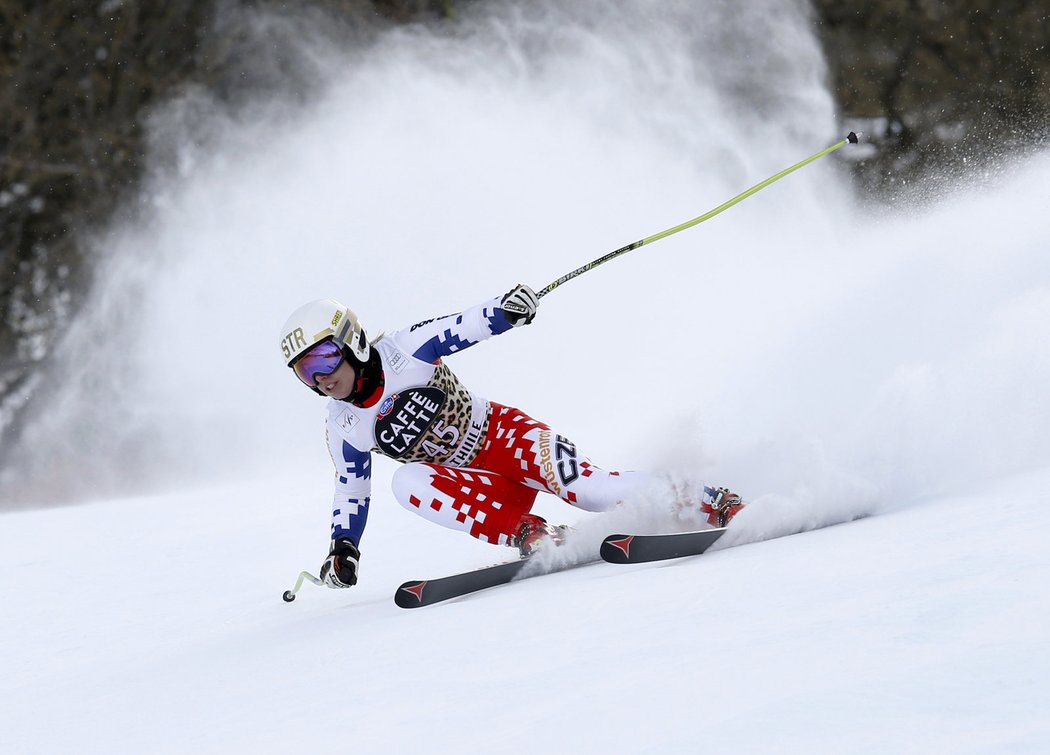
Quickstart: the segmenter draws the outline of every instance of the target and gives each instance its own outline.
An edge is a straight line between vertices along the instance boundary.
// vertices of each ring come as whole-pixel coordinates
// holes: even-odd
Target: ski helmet
[[[286,365],[291,367],[300,356],[320,342],[330,340],[346,353],[363,363],[368,360],[370,349],[365,332],[353,311],[333,299],[323,299],[310,302],[302,306],[290,315],[282,329],[281,349]]]

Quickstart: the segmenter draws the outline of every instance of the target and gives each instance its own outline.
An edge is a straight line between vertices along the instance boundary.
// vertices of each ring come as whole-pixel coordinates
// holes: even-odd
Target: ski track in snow
[[[429,609],[402,612],[391,601],[398,584],[506,560],[510,554],[406,514],[388,494],[393,464],[377,460],[360,585],[346,592],[305,587],[289,606],[279,596],[327,553],[331,468],[321,436],[324,406],[278,366],[276,330],[290,309],[322,295],[347,300],[373,334],[470,305],[524,280],[535,287],[624,244],[691,218],[841,136],[808,20],[755,0],[698,16],[666,3],[538,2],[492,3],[464,16],[461,36],[396,30],[359,58],[312,46],[312,62],[330,83],[316,104],[259,103],[246,118],[189,97],[156,114],[156,143],[178,156],[178,170],[158,174],[143,196],[144,221],[113,229],[105,290],[84,309],[51,366],[63,382],[18,446],[4,449],[3,505],[80,504],[0,515],[0,748],[6,752],[517,752],[537,745],[555,752],[1045,752],[1050,749],[1047,526],[1050,522],[1050,271],[1044,210],[1050,155],[1037,153],[938,200],[903,191],[895,208],[878,212],[852,195],[833,159],[817,162],[706,223],[602,266],[545,297],[536,322],[457,355],[450,364],[468,386],[553,424],[601,466],[666,472],[669,488],[597,516],[542,496],[536,512],[577,528],[571,541],[536,561],[541,571],[589,560],[608,533],[680,531],[703,524],[671,504],[702,483],[729,486],[751,502],[708,555],[633,568],[598,563],[530,579]]]
[[[1,646],[4,748],[12,752],[318,751],[331,746],[333,725],[345,725],[356,752],[519,752],[522,726],[547,729],[556,751],[693,752],[700,741],[712,752],[931,752],[1042,751],[1050,734],[1042,709],[1048,701],[1046,625],[1050,571],[1041,534],[1050,519],[1050,468],[959,496],[942,498],[839,526],[711,552],[700,557],[635,567],[598,564],[522,581],[428,609],[407,612],[392,605],[393,590],[406,578],[434,576],[494,561],[492,546],[469,547],[449,537],[416,538],[407,513],[381,510],[364,552],[362,585],[347,592],[305,587],[292,605],[279,598],[301,568],[318,562],[317,533],[299,512],[277,504],[299,489],[295,476],[226,488],[5,515],[0,538],[4,562],[0,583],[6,602]],[[157,511],[179,512],[157,529]],[[755,507],[748,512],[754,529],[764,512]],[[258,499],[276,503],[260,512]]]

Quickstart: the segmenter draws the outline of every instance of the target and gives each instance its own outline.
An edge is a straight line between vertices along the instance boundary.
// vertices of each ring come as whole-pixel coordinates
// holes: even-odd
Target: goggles
[[[312,388],[317,388],[316,376],[324,377],[333,373],[344,361],[343,353],[340,347],[330,340],[319,342],[295,361],[292,367],[295,373],[303,383]]]

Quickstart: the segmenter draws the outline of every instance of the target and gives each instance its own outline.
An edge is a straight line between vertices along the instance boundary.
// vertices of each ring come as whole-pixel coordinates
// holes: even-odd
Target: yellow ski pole
[[[542,297],[562,284],[619,256],[647,244],[649,244],[699,224],[722,212],[789,174],[831,153],[848,144],[858,144],[858,135],[854,132],[850,132],[845,139],[768,178],[699,217],[642,239],[607,254],[555,280],[537,293],[537,297]]]

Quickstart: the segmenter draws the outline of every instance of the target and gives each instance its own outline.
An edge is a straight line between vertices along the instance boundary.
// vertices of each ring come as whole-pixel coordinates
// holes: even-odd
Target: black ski
[[[513,581],[530,561],[527,557],[518,560],[429,580],[414,580],[403,583],[396,592],[394,598],[395,604],[402,608],[415,608],[427,606]],[[727,530],[721,528],[684,533],[649,535],[612,535],[605,538],[600,549],[601,558],[607,562],[621,564],[640,563],[702,554]],[[581,566],[589,560],[554,570]]]
[[[702,554],[725,533],[726,528],[711,529],[681,533],[646,535],[633,535],[615,534],[605,538],[600,549],[601,558],[607,562],[619,564],[629,564],[649,562]]]
[[[513,580],[528,562],[527,557],[518,560],[430,580],[404,582],[396,592],[394,598],[396,605],[403,608],[416,608],[430,605],[492,587],[508,583]]]

